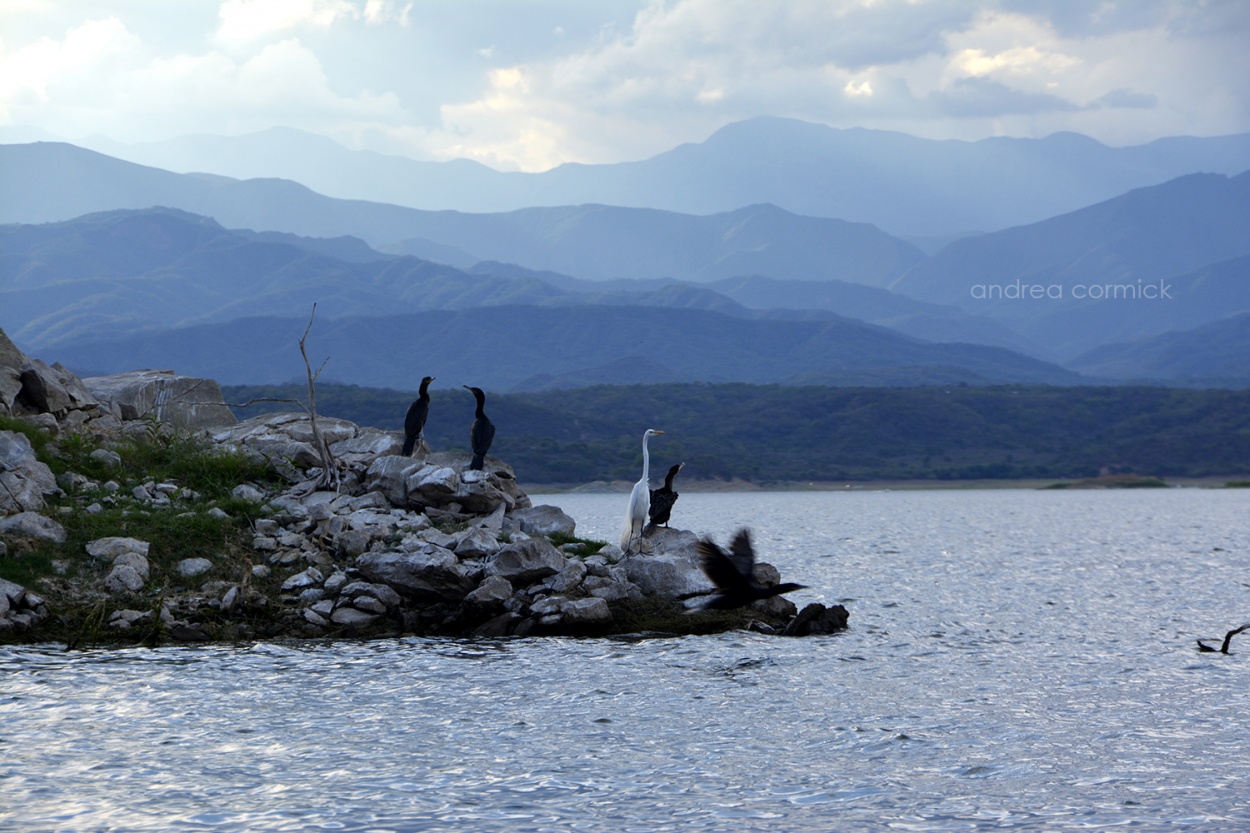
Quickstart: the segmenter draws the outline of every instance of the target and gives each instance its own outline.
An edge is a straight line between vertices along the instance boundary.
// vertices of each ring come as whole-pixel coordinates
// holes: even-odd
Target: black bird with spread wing
[[[484,412],[485,394],[479,387],[463,386],[472,392],[476,401],[475,419],[471,427],[470,438],[473,457],[469,467],[472,470],[482,470],[484,466],[484,459],[491,446],[495,433],[495,427]]]
[[[1232,637],[1247,630],[1250,630],[1250,624],[1246,624],[1229,631],[1225,636],[1222,645],[1218,650],[1218,652],[1226,655],[1230,653],[1229,649]],[[1217,649],[1204,643],[1202,640],[1196,640],[1198,645],[1199,652],[1217,652]]]
[[[649,520],[644,532],[644,536],[648,534],[658,526],[662,525],[667,526],[671,516],[672,509],[679,495],[673,488],[673,482],[675,477],[684,466],[684,463],[677,463],[670,468],[665,478],[664,484],[661,488],[650,490]]]
[[[753,575],[755,556],[749,530],[744,528],[738,531],[731,541],[728,553],[709,539],[701,539],[696,545],[703,571],[716,587],[711,599],[703,604],[703,608],[728,610],[743,607],[757,601],[801,589],[807,586],[793,583],[782,583],[771,586],[763,586]]]
[[[410,456],[417,442],[421,437],[429,413],[430,399],[428,388],[434,377],[423,377],[420,387],[418,398],[412,402],[406,413],[404,424],[405,432],[405,438],[402,451],[403,456]]]

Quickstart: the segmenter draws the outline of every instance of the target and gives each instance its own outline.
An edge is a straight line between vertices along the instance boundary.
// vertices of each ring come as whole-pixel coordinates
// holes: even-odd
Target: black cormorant
[[[673,488],[673,480],[680,470],[684,467],[684,463],[677,463],[670,468],[665,478],[664,484],[661,488],[650,490],[649,520],[643,534],[648,534],[656,527],[660,525],[667,526],[670,519],[671,511],[679,495]]]
[[[1218,650],[1218,652],[1226,655],[1230,653],[1229,649],[1232,637],[1244,631],[1250,629],[1250,624],[1246,624],[1228,632],[1225,636],[1222,645]],[[1196,640],[1199,652],[1217,652],[1217,649],[1206,644],[1200,640]]]
[[[428,386],[435,378],[427,376],[423,378],[420,386],[418,398],[412,402],[406,413],[404,425],[405,437],[402,453],[405,457],[411,455],[417,442],[421,437],[428,416],[430,400]]]
[[[632,489],[626,516],[621,533],[621,549],[627,553],[636,539],[641,547],[641,540],[648,517],[650,503],[648,442],[651,436],[666,433],[662,430],[649,428],[644,433],[642,441],[643,463],[642,476]]]
[[[732,609],[742,607],[757,601],[804,588],[806,586],[793,583],[782,583],[771,586],[763,586],[753,575],[755,557],[749,530],[744,528],[738,531],[731,541],[730,551],[726,552],[709,539],[701,539],[696,545],[702,569],[716,587],[715,595],[702,606],[706,609]]]
[[[469,468],[473,470],[482,470],[484,466],[484,459],[491,446],[495,433],[495,427],[484,412],[485,393],[479,388],[463,385],[474,394],[476,404],[475,419],[471,428],[470,438],[473,455]]]

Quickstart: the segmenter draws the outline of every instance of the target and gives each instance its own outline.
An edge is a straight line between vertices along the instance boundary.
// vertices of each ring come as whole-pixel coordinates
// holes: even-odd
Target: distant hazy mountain
[[[594,205],[533,208],[498,214],[424,213],[413,222],[420,243],[412,247],[403,242],[383,249],[398,254],[426,253],[429,240],[477,255],[479,259],[517,263],[533,269],[555,271],[588,279],[669,277],[700,282],[749,274],[796,280],[839,280],[881,286],[925,258],[920,250],[869,225],[795,215],[770,205],[756,205],[721,214],[698,216],[663,211]]]
[[[762,278],[736,279],[725,284],[726,294],[705,285],[669,280],[588,281],[506,264],[480,262],[469,272],[413,258],[381,254],[355,238],[319,239],[280,233],[225,229],[213,220],[173,209],[103,212],[60,223],[0,226],[0,325],[30,349],[49,350],[68,340],[234,319],[272,313],[297,314],[316,300],[323,318],[357,315],[389,315],[435,309],[461,309],[502,304],[651,306],[712,311],[739,318],[830,320],[836,316],[879,319],[898,331],[923,337],[925,330],[941,329],[934,341],[981,341],[1017,349],[1023,345],[988,327],[991,323],[958,310],[916,302],[883,290],[841,282],[780,282]],[[741,293],[746,304],[729,297]]]
[[[0,207],[0,221],[30,223],[64,220],[98,211],[168,206],[211,217],[227,227],[277,231],[315,237],[355,236],[377,248],[429,258],[448,252],[460,266],[479,259],[512,262],[533,269],[550,269],[585,277],[669,277],[698,281],[752,274],[791,279],[837,279],[882,285],[925,257],[919,250],[868,225],[794,215],[770,206],[754,206],[721,215],[698,217],[651,210],[591,206],[533,209],[486,215],[424,211],[374,203],[331,199],[284,180],[234,180],[213,176],[178,174],[134,165],[65,144],[0,145],[0,169],[5,179],[5,198]]]
[[[993,230],[1034,222],[1146,186],[1194,172],[1239,173],[1250,168],[1250,134],[1209,138],[1175,137],[1132,147],[1112,148],[1079,134],[1063,133],[1040,139],[992,138],[974,142],[928,140],[888,131],[834,128],[795,120],[764,117],[728,125],[700,143],[686,144],[642,161],[602,165],[567,164],[543,173],[501,173],[464,159],[439,164],[346,149],[325,138],[282,128],[238,137],[193,136],[140,146],[95,142],[94,148],[121,158],[178,171],[203,171],[240,178],[283,177],[328,195],[428,209],[492,213],[536,206],[596,204],[652,208],[695,214],[724,213],[752,204],[770,203],[797,214],[870,223],[898,236],[932,237]]]
[[[1106,378],[1211,386],[1250,386],[1250,313],[1243,313],[1182,332],[1170,332],[1150,338],[1127,343],[1105,345],[1094,349],[1070,362],[1071,366],[1091,375]]]
[[[971,312],[992,317],[1067,359],[1108,341],[1125,341],[1219,319],[1250,305],[1250,171],[1233,177],[1214,174],[1193,174],[1156,186],[1135,190],[1114,199],[1038,223],[957,241],[904,274],[890,288],[910,297],[959,306]]]
[[[816,321],[735,318],[716,312],[655,307],[601,306],[499,306],[382,317],[319,319],[307,343],[312,360],[329,355],[325,380],[409,390],[422,375],[435,375],[444,385],[473,384],[495,391],[547,388],[557,379],[579,377],[615,384],[659,377],[674,381],[785,382],[819,374],[826,383],[866,383],[878,370],[887,378],[905,369],[911,384],[931,369],[945,381],[1073,384],[1081,379],[1069,371],[998,348],[924,343],[881,328],[843,319]],[[295,345],[307,318],[248,318],[170,330],[65,341],[57,345],[54,358],[81,372],[108,373],[136,367],[163,366],[229,383],[276,383],[300,378],[303,370]]]

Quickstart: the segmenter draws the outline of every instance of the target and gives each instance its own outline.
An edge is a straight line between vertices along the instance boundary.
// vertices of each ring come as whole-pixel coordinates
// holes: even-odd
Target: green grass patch
[[[568,544],[579,544],[582,548],[570,554],[583,559],[599,552],[603,547],[607,546],[608,542],[591,539],[586,539],[560,532],[556,532],[547,536],[549,541],[558,548]]]

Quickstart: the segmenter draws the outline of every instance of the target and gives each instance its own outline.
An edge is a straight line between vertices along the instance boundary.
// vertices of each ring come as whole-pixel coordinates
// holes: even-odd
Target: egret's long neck
[[[649,458],[648,443],[650,435],[648,434],[644,434],[642,447],[643,453],[643,462],[642,481],[647,481],[649,476]]]

